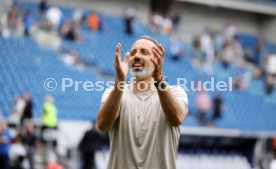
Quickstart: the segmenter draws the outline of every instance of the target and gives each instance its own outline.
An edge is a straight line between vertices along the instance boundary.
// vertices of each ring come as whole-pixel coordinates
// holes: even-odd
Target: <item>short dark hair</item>
[[[148,40],[152,42],[158,47],[160,46],[158,45],[160,45],[158,41],[148,36],[142,35],[144,36],[140,36],[137,40],[144,39]]]

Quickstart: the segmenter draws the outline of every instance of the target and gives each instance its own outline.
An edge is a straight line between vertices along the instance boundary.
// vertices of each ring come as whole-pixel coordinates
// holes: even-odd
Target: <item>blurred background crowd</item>
[[[74,1],[22,0],[2,0],[0,10],[0,113],[1,118],[0,133],[0,163],[1,169],[45,168],[49,169],[64,168],[105,168],[108,156],[108,135],[99,132],[95,125],[95,121],[101,98],[102,92],[88,92],[81,89],[76,91],[72,88],[62,92],[60,85],[55,91],[46,91],[44,81],[48,78],[54,78],[59,85],[63,77],[81,81],[113,80],[115,75],[113,64],[113,58],[116,42],[122,42],[124,52],[128,50],[137,37],[144,35],[152,36],[165,46],[165,59],[164,72],[172,85],[176,84],[177,78],[185,78],[196,83],[197,91],[187,91],[189,100],[189,116],[181,127],[183,128],[178,157],[178,168],[211,168],[233,168],[246,169],[253,168],[276,169],[276,142],[275,138],[276,124],[276,31],[276,2],[272,0],[263,2],[232,2],[236,9],[225,6],[210,7],[199,0],[197,5],[187,1],[165,1],[161,3],[156,0],[131,2],[124,0],[113,1],[115,2],[91,0]],[[215,82],[232,80],[233,91],[207,91],[201,89],[202,82],[210,80],[211,77],[215,77]],[[250,11],[247,7],[253,4],[253,8]]]

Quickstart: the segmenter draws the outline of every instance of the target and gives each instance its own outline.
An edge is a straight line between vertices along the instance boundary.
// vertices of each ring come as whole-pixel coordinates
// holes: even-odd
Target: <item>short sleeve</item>
[[[101,99],[101,104],[103,104],[105,102],[112,91],[112,88],[107,88],[104,92]]]
[[[186,92],[182,87],[178,86],[173,86],[171,87],[172,93],[177,99],[178,100],[179,100],[181,104],[185,105],[187,108],[188,110],[188,97]]]

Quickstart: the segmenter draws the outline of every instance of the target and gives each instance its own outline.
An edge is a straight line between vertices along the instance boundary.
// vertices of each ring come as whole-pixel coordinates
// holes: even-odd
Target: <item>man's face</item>
[[[151,60],[150,61],[151,58],[154,59],[154,54],[153,56],[152,48],[156,46],[152,41],[145,39],[138,39],[133,45],[130,52],[129,68],[132,75],[133,76],[139,79],[142,79],[147,77],[151,75],[154,69],[154,66]]]

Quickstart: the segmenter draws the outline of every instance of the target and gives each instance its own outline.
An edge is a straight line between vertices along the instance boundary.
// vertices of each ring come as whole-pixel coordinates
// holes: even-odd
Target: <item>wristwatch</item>
[[[162,80],[156,81],[155,80],[154,84],[156,88],[161,87],[161,89],[165,89],[168,85],[168,81],[166,77],[164,76],[160,79]]]

